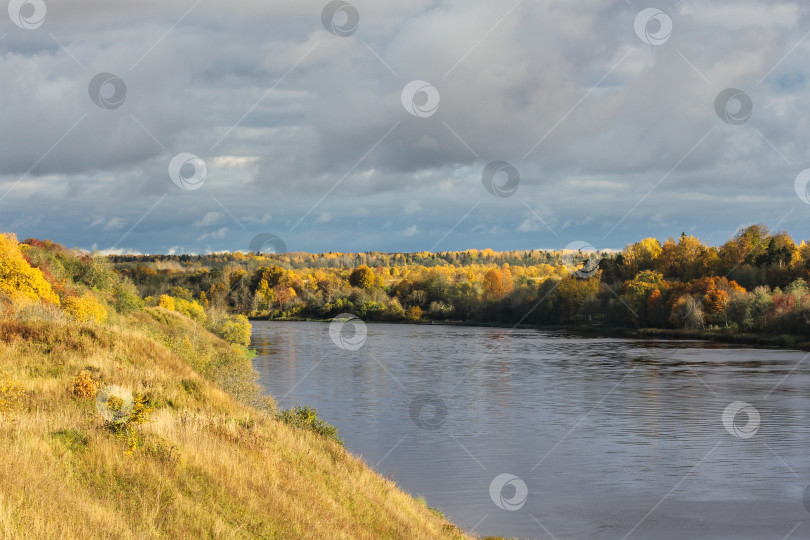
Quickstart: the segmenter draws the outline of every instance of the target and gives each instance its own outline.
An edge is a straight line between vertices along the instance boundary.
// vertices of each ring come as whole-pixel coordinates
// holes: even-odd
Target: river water
[[[263,386],[284,406],[313,404],[323,419],[337,426],[347,448],[384,475],[391,475],[406,492],[425,497],[429,506],[441,508],[456,524],[476,534],[539,539],[623,538],[686,539],[810,539],[810,361],[802,351],[748,348],[691,341],[590,338],[570,333],[429,325],[368,324],[364,340],[350,323],[331,337],[328,323],[254,322],[253,346],[260,353],[254,363]]]

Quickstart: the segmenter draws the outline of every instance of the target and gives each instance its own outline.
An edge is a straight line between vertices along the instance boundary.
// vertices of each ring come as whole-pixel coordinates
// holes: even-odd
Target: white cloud
[[[122,229],[126,224],[126,220],[120,217],[111,218],[104,226],[102,230],[107,231],[116,231]]]
[[[218,156],[208,161],[207,164],[211,169],[245,169],[256,165],[261,158],[257,156],[248,157],[234,156]]]
[[[103,217],[99,217],[92,220],[88,227],[90,229],[100,227],[102,231],[114,231],[122,229],[126,225],[127,221],[121,217],[115,217],[108,219]]]
[[[194,228],[199,228],[216,225],[220,223],[225,216],[219,212],[211,211],[206,213],[204,217],[193,224]]]
[[[229,231],[228,227],[223,227],[213,232],[206,233],[198,237],[196,241],[202,241],[210,239],[223,239]]]
[[[262,217],[258,218],[251,216],[243,217],[242,220],[246,222],[257,224],[266,224],[272,221],[273,217],[269,214],[264,214]]]
[[[541,223],[537,219],[532,216],[532,217],[527,218],[518,226],[517,230],[520,232],[535,232],[540,231],[542,227]]]
[[[111,249],[97,250],[95,244],[91,251],[98,254],[102,256],[117,255],[142,255],[144,254],[134,250],[120,248],[116,249]]]
[[[403,232],[403,237],[412,237],[416,236],[419,232],[419,230],[417,225],[413,225],[409,227]]]

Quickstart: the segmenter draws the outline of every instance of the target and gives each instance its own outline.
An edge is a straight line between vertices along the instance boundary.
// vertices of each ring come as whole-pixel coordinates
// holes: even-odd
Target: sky
[[[200,253],[260,249],[324,252],[562,249],[576,241],[602,249],[619,249],[642,238],[692,234],[711,244],[721,244],[745,224],[762,223],[800,239],[810,239],[807,170],[810,166],[810,5],[800,1],[410,0],[392,1],[228,0],[11,0],[0,26],[0,230],[108,253]]]

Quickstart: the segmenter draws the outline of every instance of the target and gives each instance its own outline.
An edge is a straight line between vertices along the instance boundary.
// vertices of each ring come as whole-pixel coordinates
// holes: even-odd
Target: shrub
[[[3,375],[0,379],[0,414],[7,412],[13,405],[20,400],[24,392],[24,387],[12,379],[7,375]]]
[[[69,297],[64,299],[63,304],[65,310],[76,320],[82,322],[95,321],[100,323],[106,321],[107,317],[107,311],[105,307],[101,305],[93,294],[89,292],[80,297]]]
[[[73,429],[64,429],[52,433],[51,436],[54,440],[58,441],[65,445],[68,449],[74,452],[83,450],[87,447],[89,442],[86,436],[81,431]]]
[[[194,400],[198,401],[202,401],[202,392],[200,383],[196,380],[192,379],[185,379],[181,381],[181,386],[185,392],[191,396]]]
[[[74,378],[73,383],[73,394],[78,397],[82,398],[87,397],[94,397],[97,393],[99,384],[89,371],[85,370],[81,370]]]
[[[413,306],[407,310],[405,316],[408,321],[419,321],[422,317],[422,311],[420,307],[417,306]]]
[[[114,307],[118,312],[126,315],[143,309],[144,305],[144,301],[138,296],[136,288],[131,283],[122,283],[115,286],[113,291],[114,303]]]
[[[151,405],[151,401],[148,395],[135,392],[133,395],[133,408],[125,423],[129,426],[137,425],[145,423],[148,419],[149,415],[154,411],[154,407]]]
[[[164,294],[159,296],[158,306],[175,312],[175,302],[173,297]]]
[[[239,345],[246,347],[250,345],[250,341],[252,326],[247,317],[243,315],[231,315],[223,318],[211,329],[217,336],[232,344]]]
[[[76,253],[71,253],[63,259],[63,265],[73,282],[82,284],[94,290],[110,291],[118,280],[117,276],[112,269],[108,260],[104,257],[86,254]]]
[[[105,418],[104,426],[118,436],[126,439],[128,449],[126,454],[130,455],[140,448],[144,446],[144,437],[138,430],[134,429],[136,425],[145,423],[154,409],[147,395],[135,392],[132,396],[131,406],[121,397],[112,393],[107,398],[105,406],[112,414],[111,419]],[[121,414],[125,407],[129,407],[128,413]]]
[[[68,317],[60,307],[54,304],[38,302],[29,304],[13,306],[17,321],[43,321],[53,323],[66,321]]]
[[[178,286],[172,286],[169,291],[169,295],[176,299],[180,299],[188,301],[192,301],[192,296],[190,291],[182,287]]]
[[[429,314],[432,319],[445,319],[449,318],[453,310],[452,306],[448,304],[442,302],[434,301],[429,306]]]
[[[372,301],[367,301],[362,303],[356,312],[359,317],[365,320],[380,320],[385,312],[386,305],[384,303]]]
[[[203,307],[198,303],[194,301],[189,301],[182,298],[173,298],[174,302],[174,310],[185,315],[200,324],[204,324],[207,318]]]
[[[33,268],[26,260],[14,235],[10,234],[0,234],[0,292],[6,294],[14,301],[26,300],[33,301],[42,300],[59,305],[59,299],[52,289],[40,270]]]
[[[395,298],[391,299],[387,306],[387,317],[391,320],[401,320],[405,318],[405,312],[399,301]]]
[[[338,436],[338,431],[336,427],[318,418],[316,409],[308,405],[298,406],[282,411],[277,415],[277,419],[289,425],[308,430],[335,441],[342,445],[343,441]]]

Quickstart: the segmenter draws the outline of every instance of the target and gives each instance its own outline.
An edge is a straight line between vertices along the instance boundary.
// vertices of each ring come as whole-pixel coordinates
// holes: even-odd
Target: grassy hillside
[[[12,245],[0,253],[0,400],[0,538],[466,538],[464,533],[348,453],[337,440],[279,421],[272,400],[260,400],[246,351],[217,337],[189,317],[161,307],[114,309],[116,282],[105,289],[83,286],[73,273],[61,280],[52,266],[16,279],[8,270],[21,271]],[[132,394],[132,403],[101,400],[112,385]],[[20,289],[32,278],[40,287],[25,300],[7,285],[12,281]],[[97,303],[93,310],[69,308],[80,299],[89,304],[89,293]],[[38,280],[44,276],[52,291]]]

